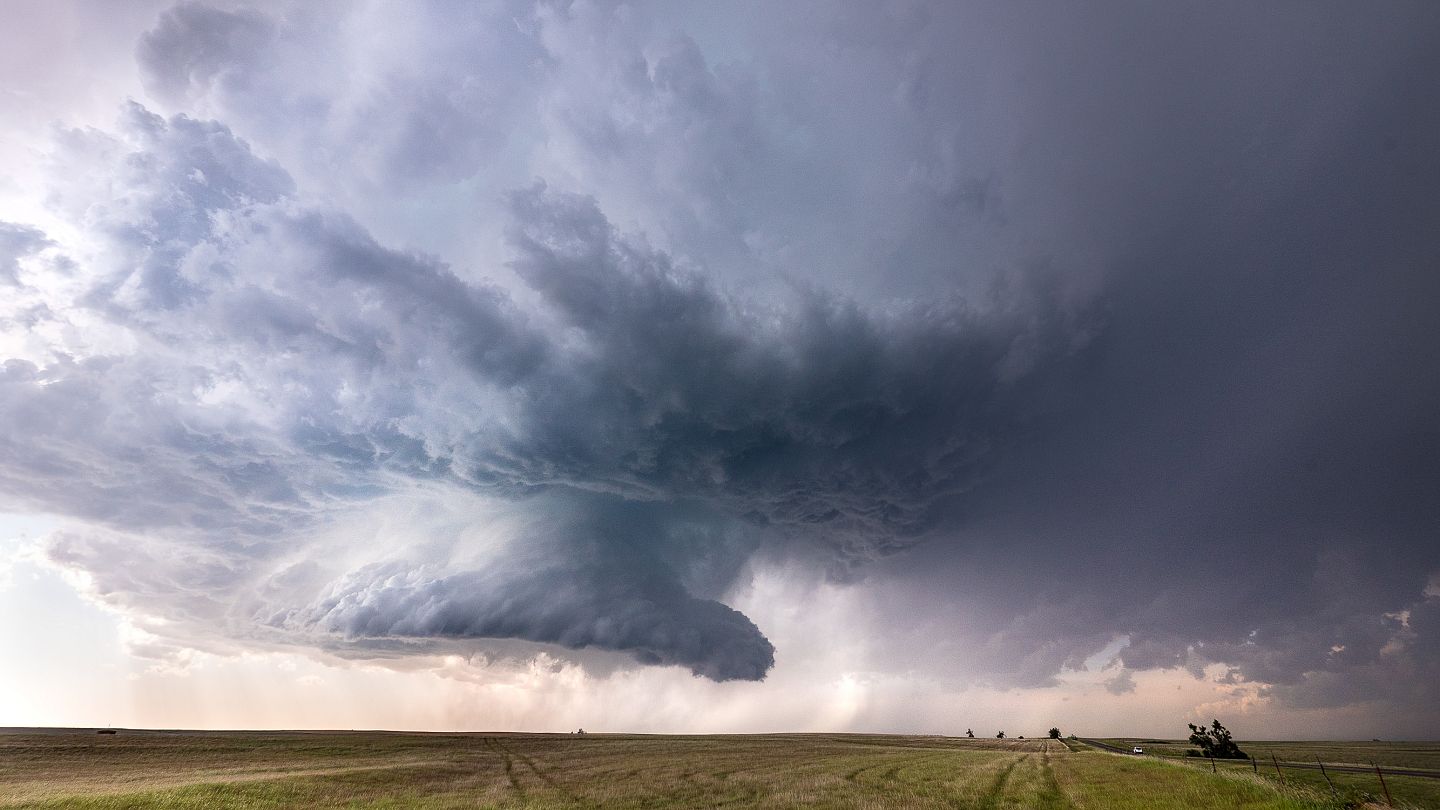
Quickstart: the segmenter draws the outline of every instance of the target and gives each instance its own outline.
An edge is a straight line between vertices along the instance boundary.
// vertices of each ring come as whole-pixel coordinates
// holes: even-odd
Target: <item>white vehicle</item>
[[[1143,754],[1144,750],[1138,746],[1132,748],[1132,754]]]

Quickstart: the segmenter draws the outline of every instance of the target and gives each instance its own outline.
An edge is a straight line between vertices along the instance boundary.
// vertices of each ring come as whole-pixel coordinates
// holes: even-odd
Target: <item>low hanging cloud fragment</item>
[[[762,679],[774,664],[774,648],[746,616],[716,601],[693,598],[667,580],[655,584],[595,581],[614,572],[586,572],[581,583],[553,572],[468,572],[429,580],[402,565],[360,569],[337,585],[340,595],[323,595],[312,625],[354,639],[392,638],[517,639],[554,644],[571,649],[599,648],[630,653],[640,664],[684,666],[696,675],[717,681]]]

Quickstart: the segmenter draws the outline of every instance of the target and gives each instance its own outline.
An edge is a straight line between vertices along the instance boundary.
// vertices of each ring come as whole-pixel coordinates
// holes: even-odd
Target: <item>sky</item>
[[[1240,738],[1440,738],[1440,72],[1440,6],[1429,2],[729,2],[134,2],[10,0],[0,40],[0,725],[680,732],[838,731],[1183,736],[1186,723],[1220,717]]]

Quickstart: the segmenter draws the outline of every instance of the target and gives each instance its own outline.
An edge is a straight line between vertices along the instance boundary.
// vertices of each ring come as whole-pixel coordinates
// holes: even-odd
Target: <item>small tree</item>
[[[1191,732],[1188,741],[1198,747],[1200,755],[1217,759],[1249,759],[1248,755],[1241,751],[1233,740],[1230,732],[1215,718],[1210,728],[1193,724],[1187,724]]]
[[[967,738],[974,738],[975,735],[972,729],[967,728],[966,735]]]
[[[1057,740],[1061,738],[1061,734],[1060,730],[1056,727],[1052,727],[1049,731],[1049,738],[1052,739],[1057,739]]]
[[[996,738],[999,739],[1004,739],[1006,735],[1004,734],[1006,733],[1002,730],[997,732]]]

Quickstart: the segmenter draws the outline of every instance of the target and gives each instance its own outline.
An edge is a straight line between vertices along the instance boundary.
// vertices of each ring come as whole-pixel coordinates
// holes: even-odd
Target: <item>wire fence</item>
[[[1333,795],[1338,790],[1330,774],[1373,774],[1378,784],[1380,794],[1384,795],[1387,805],[1395,806],[1385,775],[1429,779],[1440,779],[1440,772],[1387,766],[1383,767],[1373,762],[1366,766],[1323,762],[1317,757],[1314,763],[1279,760],[1274,753],[1269,752],[1270,764],[1262,769],[1267,772],[1273,768],[1276,777],[1284,784],[1286,780],[1285,770],[1319,771]],[[1257,776],[1262,774],[1261,755],[1252,756],[1249,760],[1216,760],[1212,758],[1187,756],[1168,756],[1155,753],[1136,753],[1133,748],[1126,748],[1092,739],[1076,737],[1078,741],[1090,746],[1114,753],[1132,756],[1148,756],[1169,761],[1204,766],[1207,762],[1211,771],[1218,774],[1220,763],[1230,770],[1248,765]]]

